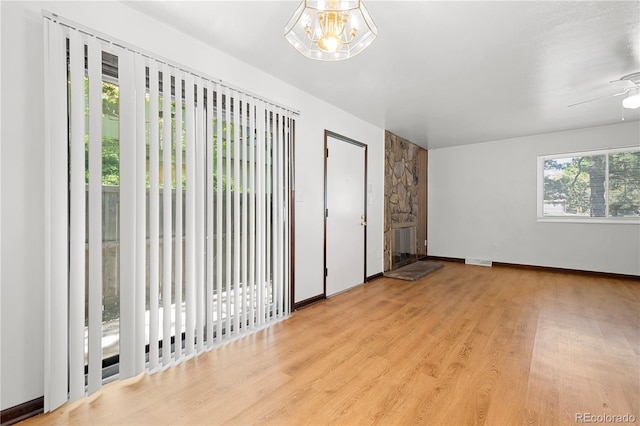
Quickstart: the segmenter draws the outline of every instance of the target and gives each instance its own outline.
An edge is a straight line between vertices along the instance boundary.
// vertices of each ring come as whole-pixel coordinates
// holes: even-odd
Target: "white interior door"
[[[327,155],[326,198],[327,215],[326,220],[326,295],[328,296],[341,292],[364,282],[365,276],[365,239],[366,231],[365,202],[366,150],[363,146],[341,140],[328,135],[327,139],[328,157]]]

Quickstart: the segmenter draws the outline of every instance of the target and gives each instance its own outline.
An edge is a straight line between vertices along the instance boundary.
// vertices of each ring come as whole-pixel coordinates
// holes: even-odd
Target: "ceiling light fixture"
[[[371,44],[377,35],[377,29],[361,0],[303,0],[285,27],[285,37],[294,48],[304,55],[312,59],[330,61],[343,60],[355,56]]]
[[[627,97],[623,99],[622,104],[624,108],[632,109],[636,109],[640,108],[640,90],[635,90],[635,93],[630,93]]]

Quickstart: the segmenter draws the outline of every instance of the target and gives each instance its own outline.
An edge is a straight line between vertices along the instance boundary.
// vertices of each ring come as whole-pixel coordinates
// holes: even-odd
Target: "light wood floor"
[[[162,373],[111,383],[95,395],[65,406],[54,412],[31,419],[25,424],[320,424],[547,425],[575,423],[576,414],[635,416],[635,425],[640,421],[640,282],[502,267],[488,268],[447,262],[444,268],[414,283],[382,278],[295,313],[290,318],[265,331],[217,349]]]

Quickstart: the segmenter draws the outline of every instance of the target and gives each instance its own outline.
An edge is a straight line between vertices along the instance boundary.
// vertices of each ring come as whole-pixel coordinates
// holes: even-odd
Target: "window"
[[[545,156],[538,157],[538,219],[603,222],[640,223],[640,148],[626,148]]]

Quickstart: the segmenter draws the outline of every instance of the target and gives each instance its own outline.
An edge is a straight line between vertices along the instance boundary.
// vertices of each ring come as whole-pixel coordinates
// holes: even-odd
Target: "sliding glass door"
[[[45,18],[47,97],[46,114],[47,174],[52,178],[46,189],[50,210],[47,215],[47,257],[52,274],[47,277],[47,345],[52,352],[47,361],[47,409],[99,389],[104,377],[118,373],[121,378],[164,369],[227,341],[286,317],[289,312],[289,198],[293,119],[290,111],[182,67],[109,41],[107,36],[95,34],[52,16]],[[68,269],[57,268],[58,262],[69,265]]]

